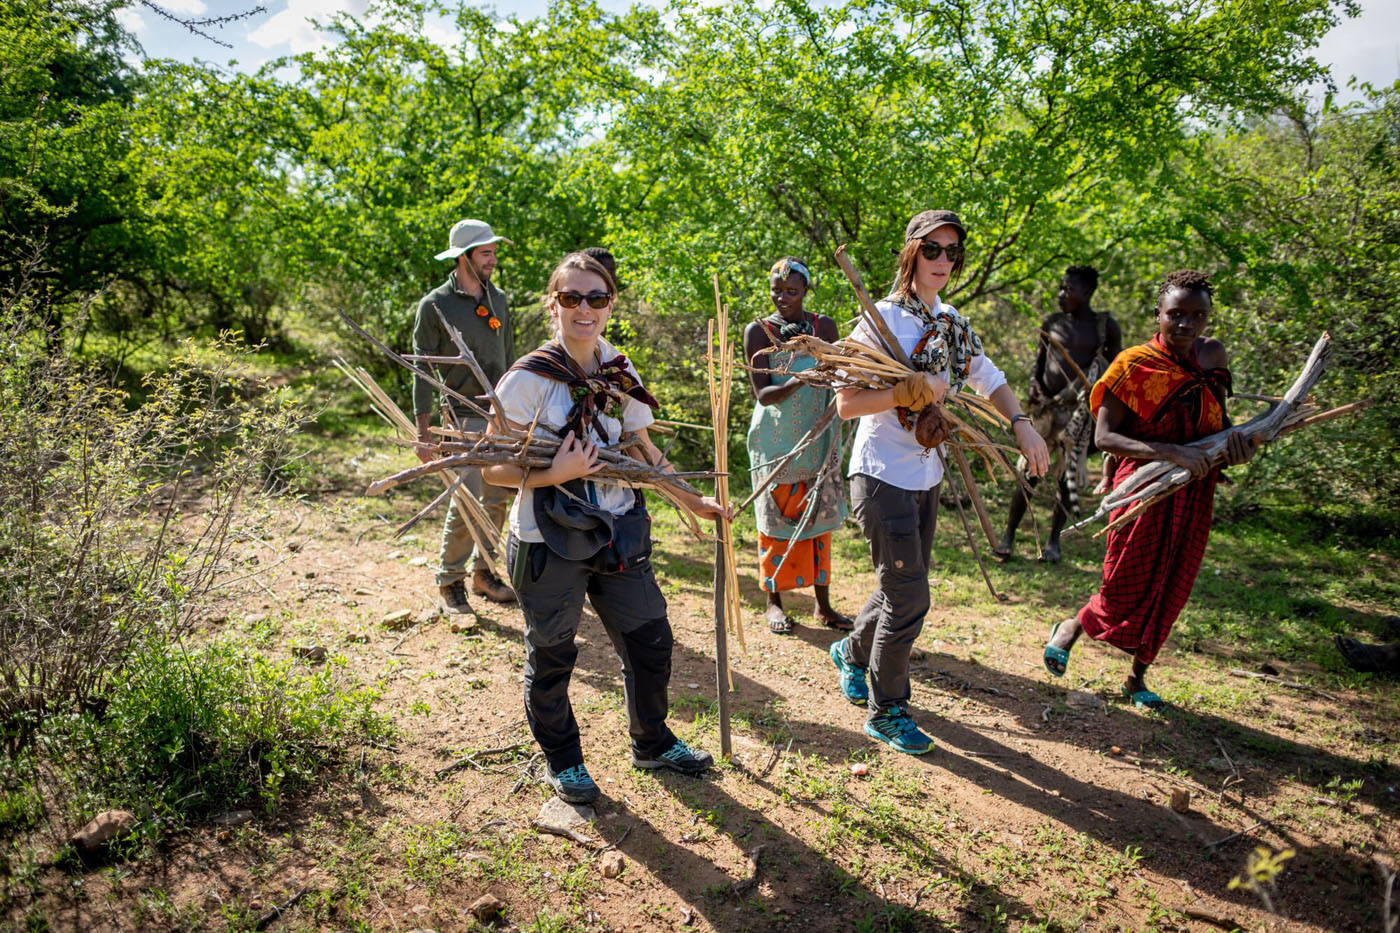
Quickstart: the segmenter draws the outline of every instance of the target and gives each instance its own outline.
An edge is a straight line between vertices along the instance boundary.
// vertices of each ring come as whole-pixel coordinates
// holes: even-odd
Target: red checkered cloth
[[[1219,469],[1191,483],[1129,523],[1108,533],[1101,588],[1077,614],[1085,634],[1128,652],[1145,663],[1153,662],[1193,589],[1208,541]],[[1182,444],[1220,429],[1223,419],[1222,398],[1229,379],[1227,371],[1202,372],[1193,358],[1184,366],[1154,338],[1154,343],[1125,352],[1095,387],[1094,401],[1100,401],[1105,390],[1111,392],[1131,410],[1120,433],[1143,440]],[[1115,488],[1148,461],[1126,459],[1118,460],[1112,481]],[[1126,512],[1130,506],[1111,512],[1111,521]],[[1134,365],[1119,365],[1124,356]]]

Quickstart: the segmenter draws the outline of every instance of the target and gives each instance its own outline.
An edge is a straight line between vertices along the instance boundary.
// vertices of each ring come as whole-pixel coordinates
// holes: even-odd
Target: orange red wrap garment
[[[1112,644],[1148,664],[1154,660],[1191,593],[1208,541],[1219,470],[1215,470],[1144,512],[1137,520],[1108,532],[1101,588],[1077,614],[1084,631],[1092,638]],[[1122,351],[1091,391],[1091,408],[1096,417],[1106,391],[1111,393],[1131,411],[1120,433],[1147,441],[1183,444],[1222,430],[1225,425],[1224,399],[1230,388],[1229,370],[1202,370],[1193,351],[1189,361],[1174,356],[1156,335],[1151,342]],[[1116,488],[1148,460],[1118,459],[1112,480]],[[1126,508],[1110,513],[1115,520]]]

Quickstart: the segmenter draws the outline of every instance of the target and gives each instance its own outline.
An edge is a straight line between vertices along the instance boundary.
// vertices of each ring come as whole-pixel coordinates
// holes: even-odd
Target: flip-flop
[[[1055,677],[1062,677],[1066,671],[1070,656],[1069,651],[1058,647],[1047,642],[1044,649],[1043,662],[1047,670]],[[1063,621],[1055,623],[1052,627],[1050,639],[1054,638],[1060,625],[1065,623]]]
[[[1161,697],[1151,690],[1132,691],[1126,683],[1120,686],[1121,693],[1130,701],[1135,708],[1148,713],[1160,713],[1166,710],[1168,705]]]
[[[993,548],[989,550],[992,557],[1003,564],[1011,561],[1014,553],[1010,550],[1002,550],[998,548]]]
[[[854,629],[854,620],[843,614],[837,612],[837,617],[833,619],[822,618],[817,616],[817,620],[826,627],[834,630],[848,632]]]
[[[790,615],[785,614],[779,619],[769,619],[768,626],[770,632],[779,635],[789,635],[793,633],[794,623]]]

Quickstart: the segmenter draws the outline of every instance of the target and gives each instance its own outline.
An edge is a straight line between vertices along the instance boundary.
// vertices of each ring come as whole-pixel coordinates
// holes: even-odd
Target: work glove
[[[924,408],[933,401],[933,391],[929,386],[922,373],[913,373],[894,385],[893,391],[894,406],[917,411]]]

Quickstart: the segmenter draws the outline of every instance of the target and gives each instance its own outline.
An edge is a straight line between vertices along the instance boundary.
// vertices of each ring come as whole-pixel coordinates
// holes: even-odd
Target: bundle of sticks
[[[1292,430],[1365,409],[1371,401],[1365,400],[1325,411],[1306,398],[1324,371],[1330,351],[1330,336],[1325,332],[1315,344],[1299,376],[1282,398],[1246,395],[1242,397],[1273,402],[1270,409],[1245,423],[1187,444],[1209,454],[1213,466],[1225,463],[1227,440],[1232,433],[1240,433],[1263,445]],[[1167,460],[1156,460],[1138,468],[1131,477],[1103,498],[1094,514],[1066,529],[1066,534],[1082,528],[1119,509],[1128,509],[1098,532],[1096,536],[1133,521],[1145,511],[1193,481],[1189,471]]]
[[[342,368],[373,399],[377,411],[404,435],[395,442],[431,453],[434,458],[371,483],[366,494],[375,495],[430,474],[442,475],[447,489],[400,530],[401,534],[451,497],[458,502],[475,542],[484,552],[486,540],[495,545],[498,534],[487,519],[484,508],[465,487],[462,470],[502,464],[516,465],[526,471],[549,467],[563,440],[553,429],[539,423],[540,411],[524,430],[509,423],[502,414],[503,409],[490,382],[458,330],[438,311],[440,322],[459,352],[455,357],[398,354],[341,313],[351,328],[417,377],[424,379],[448,399],[487,422],[486,430],[470,430],[455,421],[445,405],[446,428],[436,433],[445,439],[432,444],[418,441],[415,427],[365,371]],[[652,489],[676,506],[694,534],[704,537],[694,516],[672,491],[678,489],[699,496],[700,492],[686,481],[696,477],[715,478],[714,471],[670,472],[629,454],[627,450],[638,449],[636,434],[624,434],[614,445],[599,445],[600,469],[593,478]],[[431,366],[466,365],[486,391],[488,408],[442,383]]]
[[[804,370],[749,368],[754,371],[781,373],[811,386],[835,390],[848,387],[876,389],[888,389],[915,372],[913,368],[862,342],[846,337],[833,343],[811,335],[802,335],[783,341],[770,329],[769,334],[777,351],[806,354],[815,360],[816,365]],[[1001,428],[1009,427],[1007,419],[986,399],[972,394],[956,393],[945,397],[940,414],[947,423],[948,431],[944,442],[982,457],[994,479],[997,467],[1011,475],[1012,470],[1005,452],[1016,453],[1016,448],[994,440],[978,422]]]

